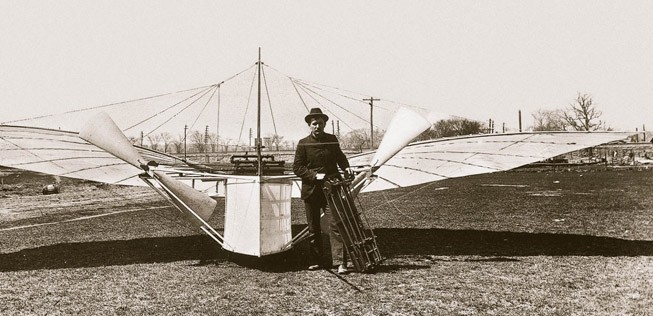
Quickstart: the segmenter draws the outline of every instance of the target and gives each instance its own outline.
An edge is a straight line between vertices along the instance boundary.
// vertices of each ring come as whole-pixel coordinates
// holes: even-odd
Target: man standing
[[[323,189],[324,180],[333,177],[340,177],[338,168],[351,175],[351,170],[347,159],[340,147],[336,136],[324,132],[324,128],[329,118],[318,108],[312,108],[305,119],[310,129],[310,135],[302,139],[298,142],[293,165],[293,172],[302,179],[301,198],[304,202],[310,235],[310,263],[309,270],[316,270],[323,264],[320,216],[327,204]],[[338,273],[344,274],[348,272],[346,266],[346,253],[334,220],[332,218],[330,239],[333,260],[338,267]]]

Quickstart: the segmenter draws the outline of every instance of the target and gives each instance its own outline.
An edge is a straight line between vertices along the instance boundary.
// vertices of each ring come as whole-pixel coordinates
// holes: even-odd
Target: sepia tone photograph
[[[0,0],[0,274],[0,315],[645,315],[653,313],[653,121],[652,3],[645,1],[249,1],[22,1]]]

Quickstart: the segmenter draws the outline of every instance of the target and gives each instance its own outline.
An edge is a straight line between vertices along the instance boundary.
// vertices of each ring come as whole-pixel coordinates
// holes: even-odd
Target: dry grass
[[[241,314],[394,315],[398,314],[505,315],[582,315],[647,314],[653,304],[653,202],[650,192],[653,182],[650,172],[631,170],[579,170],[570,172],[510,172],[443,181],[432,185],[364,196],[361,200],[376,231],[381,252],[388,258],[375,274],[352,274],[341,277],[325,271],[310,272],[305,270],[305,244],[286,254],[262,260],[253,260],[218,251],[208,239],[188,228],[176,211],[157,200],[144,199],[142,192],[133,193],[113,188],[97,188],[92,194],[107,197],[117,192],[125,197],[115,209],[104,205],[102,212],[148,209],[95,218],[0,232],[0,314],[124,314]],[[51,212],[46,222],[42,217],[3,218],[2,228],[56,221],[58,212]],[[97,205],[80,203],[74,211],[61,210],[61,219],[96,211]],[[13,201],[3,204],[2,209],[27,211],[13,195],[0,201]],[[300,229],[304,223],[301,205],[293,205],[294,229]],[[20,199],[44,198],[38,192]],[[52,206],[63,202],[50,195]]]

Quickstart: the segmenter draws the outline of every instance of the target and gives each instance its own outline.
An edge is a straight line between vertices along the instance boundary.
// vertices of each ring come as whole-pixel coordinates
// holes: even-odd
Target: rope
[[[369,121],[364,118],[363,118],[334,102],[323,95],[316,92],[310,89],[305,86],[300,82],[297,83],[304,88],[307,93],[309,92],[313,93],[329,102],[354,116],[358,118],[364,122],[369,123]]]

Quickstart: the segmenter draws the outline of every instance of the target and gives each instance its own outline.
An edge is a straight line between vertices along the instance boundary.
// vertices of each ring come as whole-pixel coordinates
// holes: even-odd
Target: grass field
[[[90,314],[113,315],[163,314],[280,315],[416,315],[653,315],[653,172],[646,170],[608,170],[598,168],[561,172],[550,170],[523,170],[447,180],[428,185],[361,196],[361,202],[375,231],[382,254],[387,258],[376,273],[339,276],[328,271],[306,271],[306,245],[300,245],[288,253],[263,260],[252,260],[221,251],[206,237],[192,230],[177,211],[148,190],[95,185],[87,182],[64,180],[62,194],[40,196],[40,184],[50,180],[30,173],[6,177],[0,196],[0,315]],[[293,203],[293,229],[300,230],[305,223],[301,203]]]

